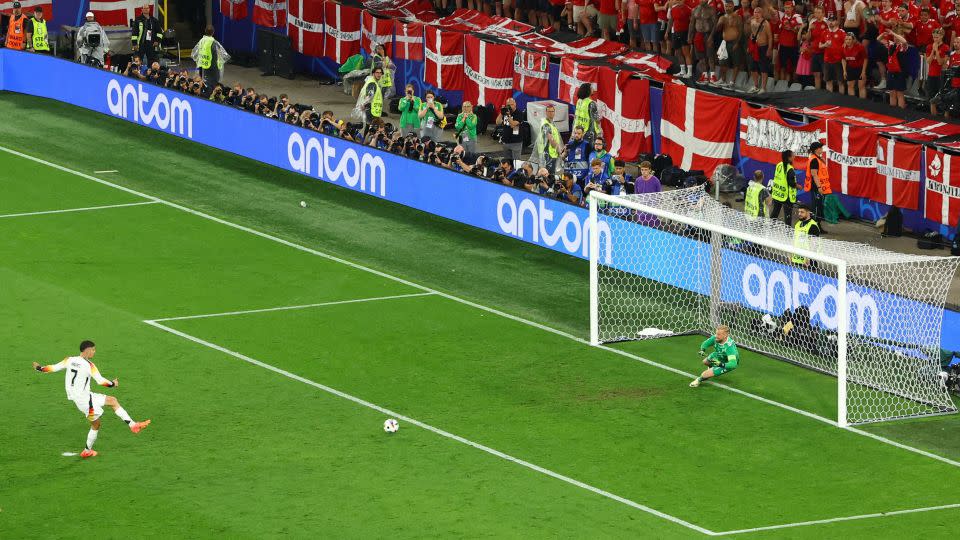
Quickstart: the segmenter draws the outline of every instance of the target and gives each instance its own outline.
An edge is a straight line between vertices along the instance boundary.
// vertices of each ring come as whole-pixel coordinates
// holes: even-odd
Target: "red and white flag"
[[[763,163],[775,164],[781,161],[781,151],[790,150],[794,152],[794,166],[797,171],[806,170],[811,142],[826,142],[826,121],[821,119],[802,125],[792,125],[785,122],[777,111],[771,107],[755,108],[746,105],[741,108],[740,129],[740,156]]]
[[[621,54],[627,51],[627,47],[625,44],[613,41],[606,40],[599,38],[585,38],[564,44],[559,44],[560,56],[582,59],[594,59],[607,57]]]
[[[43,11],[43,17],[48,21],[52,19],[53,15],[52,0],[19,0],[23,14],[29,16],[33,13],[33,9],[39,6]],[[0,13],[7,15],[11,15],[13,8],[14,0],[0,0]]]
[[[514,68],[513,63],[514,46],[507,44],[498,44],[485,41],[473,34],[465,36],[464,45],[464,100],[472,102],[476,105],[485,105],[491,103],[496,109],[503,105],[505,101],[513,95]]]
[[[628,161],[636,160],[641,153],[649,152],[652,148],[649,97],[649,80],[634,76],[634,72],[626,71],[617,72],[608,67],[602,67],[599,73],[598,86],[598,110],[601,116],[601,126],[608,143],[610,153],[620,159]]]
[[[464,90],[464,34],[455,32],[447,32],[433,26],[425,26],[424,31],[425,76],[424,80],[429,84],[444,90]]]
[[[324,55],[324,3],[310,0],[288,0],[289,8],[287,19],[287,31],[291,41],[293,49],[305,55],[319,57]]]
[[[89,9],[94,15],[96,21],[103,26],[130,26],[131,21],[137,18],[142,8],[148,5],[153,5],[154,0],[91,0],[89,4]],[[24,5],[21,0],[21,5]]]
[[[871,198],[875,201],[905,209],[915,210],[919,208],[921,145],[897,140],[893,138],[879,137],[877,151],[877,179],[874,183],[875,190]]]
[[[371,54],[373,50],[373,43],[375,42],[384,46],[387,56],[393,57],[394,19],[380,18],[376,17],[369,11],[362,11],[361,48]]]
[[[666,83],[664,87],[661,126],[661,152],[675,157],[682,156],[677,163],[682,170],[702,170],[709,178],[717,167],[731,162],[739,115],[740,100],[698,91],[677,83]]]
[[[377,12],[380,15],[394,19],[404,19],[422,22],[431,22],[438,18],[435,12],[433,4],[430,0],[364,0],[363,5],[365,9]]]
[[[870,198],[874,193],[877,181],[877,148],[878,136],[876,130],[865,126],[856,126],[834,120],[827,120],[827,131],[828,167],[832,190],[856,197]]]
[[[590,83],[596,91],[598,85],[599,71],[599,66],[591,66],[585,65],[573,59],[564,57],[561,61],[561,68],[559,78],[558,95],[558,99],[575,105],[577,100],[576,93],[579,87],[585,83]]]
[[[667,72],[673,64],[673,62],[661,56],[655,54],[636,52],[631,52],[626,54],[617,56],[610,62],[614,64],[623,64],[635,69],[647,76],[663,82],[675,80],[673,76],[668,74]]]
[[[882,133],[896,136],[913,141],[931,141],[946,137],[950,137],[960,135],[960,125],[926,119],[919,119],[914,121],[895,126],[887,127],[881,130]]]
[[[960,156],[953,155],[939,151],[929,146],[926,150],[926,164],[925,217],[930,220],[954,228],[960,220]],[[958,163],[952,163],[954,157],[958,158]]]
[[[404,23],[396,22],[395,49],[395,58],[402,59],[420,61],[424,60],[424,25],[420,23]]]
[[[287,0],[254,0],[253,19],[254,24],[266,27],[282,27],[286,25],[287,11]]]
[[[347,6],[332,2],[325,2],[324,10],[325,37],[324,56],[331,59],[338,64],[344,64],[349,57],[360,53],[361,31],[361,9]]]
[[[515,48],[514,57],[514,66],[513,89],[534,97],[545,98],[549,97],[549,55],[526,50],[519,48]]]
[[[453,14],[438,20],[433,23],[449,30],[467,33],[478,32],[498,37],[519,35],[532,31],[534,27],[507,17],[497,16],[489,16],[475,10],[465,9],[457,9]]]
[[[248,15],[247,0],[220,0],[220,11],[223,16],[231,20],[239,20],[246,19]]]

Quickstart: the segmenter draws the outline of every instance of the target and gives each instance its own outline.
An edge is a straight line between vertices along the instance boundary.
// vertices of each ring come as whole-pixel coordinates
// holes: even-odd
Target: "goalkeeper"
[[[728,326],[722,324],[716,328],[716,334],[711,336],[702,343],[699,351],[701,355],[705,354],[707,348],[713,345],[714,349],[703,361],[707,369],[698,377],[690,383],[690,387],[698,387],[703,380],[722,375],[737,368],[739,363],[739,353],[735,343],[729,336],[730,331]]]

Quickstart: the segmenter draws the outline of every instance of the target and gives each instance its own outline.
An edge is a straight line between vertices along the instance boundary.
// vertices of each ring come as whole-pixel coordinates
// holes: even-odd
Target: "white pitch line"
[[[495,449],[454,434],[354,396],[234,351],[213,343],[169,327],[155,321],[143,321],[154,327],[246,362],[316,388],[323,391],[419,427],[441,436],[461,443],[521,466],[642,511],[706,535],[714,536],[715,532],[644,505],[510,455]]]
[[[587,340],[548,326],[446,293],[412,282],[408,280],[343,259],[249,227],[228,221],[197,210],[150,195],[14,150],[0,146],[1,151],[27,159],[76,176],[157,202],[182,211],[277,243],[403,284],[466,305],[536,328],[564,337],[585,345],[592,346]],[[956,467],[960,467],[959,462],[852,427],[840,428],[916,454],[931,458]],[[711,383],[715,386],[770,405],[836,426],[835,422],[815,414],[766,398],[721,384]],[[635,355],[605,346],[599,348],[642,362],[648,365],[679,374],[685,377],[693,377],[690,373]]]
[[[808,521],[776,525],[753,528],[719,532],[715,532],[714,535],[719,536],[725,536],[765,531],[799,527],[806,526],[875,518],[914,513],[926,512],[940,510],[960,508],[960,503],[894,511],[859,515]]]
[[[103,170],[101,171],[94,171],[94,174],[99,174],[116,173],[120,171],[116,170]]]
[[[285,306],[247,310],[204,314],[152,319],[151,322],[162,322],[195,319],[209,318],[250,314],[280,311],[295,310],[319,307],[369,302],[418,297],[436,295],[432,292],[421,292],[408,294],[355,299],[300,305]]]
[[[55,214],[91,211],[116,208],[128,207],[146,205],[157,204],[161,202],[157,200],[150,200],[140,202],[98,206],[77,208],[53,210],[31,212],[8,214],[0,215],[0,218],[10,218],[30,216]]]

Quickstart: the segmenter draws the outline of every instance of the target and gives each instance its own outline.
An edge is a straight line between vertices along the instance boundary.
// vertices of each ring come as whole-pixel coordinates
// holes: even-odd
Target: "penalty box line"
[[[553,471],[425,423],[352,395],[303,377],[269,364],[167,326],[156,320],[146,320],[145,323],[161,330],[228,355],[253,365],[273,372],[357,404],[403,421],[441,436],[458,442],[534,471],[650,514],[703,534],[715,537],[717,533],[684,520]]]
[[[917,513],[960,508],[960,503],[944,505],[875,513],[807,521],[735,530],[719,532],[714,533],[715,536],[727,536],[774,530],[833,523],[887,517],[906,514]]]
[[[139,202],[96,206],[75,208],[52,210],[30,212],[7,214],[0,215],[0,219],[5,218],[10,218],[32,216],[68,213],[94,211],[98,210],[139,206],[145,205],[160,204],[159,200],[149,200]]]
[[[253,228],[242,225],[166,200],[36,157],[6,147],[0,146],[1,151],[128,193],[157,202],[192,215],[218,223],[289,247],[424,291],[434,293],[438,296],[566,338],[591,347],[590,341],[561,330],[515,315],[450,294],[439,291],[379,270],[308,247]],[[909,452],[911,452],[956,467],[960,467],[960,462],[851,426],[839,428]],[[832,426],[838,426],[835,421],[813,413],[739,389],[719,383],[710,384],[760,402],[789,411]],[[693,377],[690,373],[611,347],[600,345],[599,348],[657,368],[676,373],[684,377]]]

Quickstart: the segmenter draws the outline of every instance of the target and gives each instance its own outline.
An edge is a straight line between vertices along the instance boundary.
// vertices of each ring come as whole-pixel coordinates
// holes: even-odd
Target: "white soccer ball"
[[[307,206],[307,205],[306,201],[300,201],[300,205],[302,208],[306,208]]]
[[[385,432],[389,433],[393,433],[397,432],[399,428],[399,424],[397,420],[393,419],[387,419],[384,423],[383,428]]]

